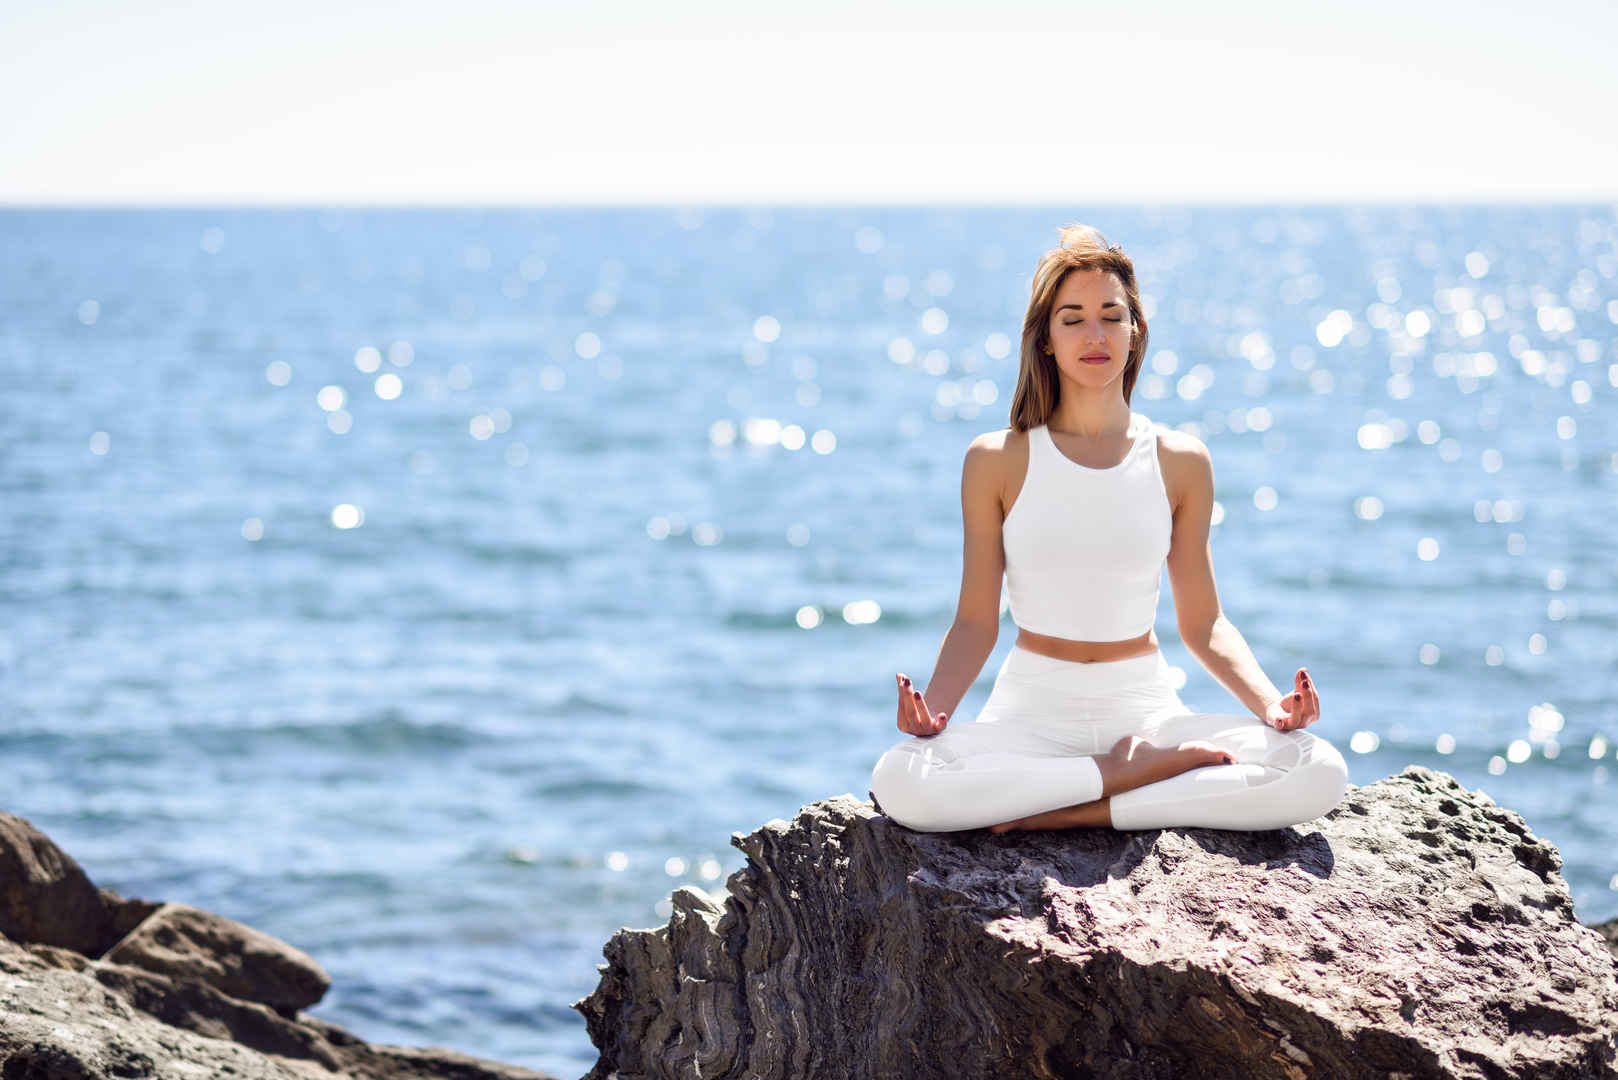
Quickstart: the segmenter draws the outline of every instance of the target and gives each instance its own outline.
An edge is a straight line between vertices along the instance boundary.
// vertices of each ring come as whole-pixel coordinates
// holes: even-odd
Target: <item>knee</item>
[[[923,779],[927,771],[925,762],[910,742],[896,744],[883,754],[873,769],[870,780],[870,792],[881,813],[900,824],[915,831],[940,831],[933,825],[930,801]]]
[[[1331,742],[1306,731],[1296,733],[1302,745],[1300,763],[1294,771],[1293,778],[1300,803],[1301,820],[1312,820],[1328,813],[1340,803],[1346,793],[1348,778],[1346,762],[1339,750]]]

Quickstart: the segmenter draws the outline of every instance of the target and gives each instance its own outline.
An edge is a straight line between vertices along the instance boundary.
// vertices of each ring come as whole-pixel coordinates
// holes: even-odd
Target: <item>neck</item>
[[[1118,385],[1110,385],[1100,391],[1089,391],[1063,384],[1057,406],[1047,422],[1049,426],[1061,431],[1097,438],[1128,431],[1131,416],[1131,410]]]

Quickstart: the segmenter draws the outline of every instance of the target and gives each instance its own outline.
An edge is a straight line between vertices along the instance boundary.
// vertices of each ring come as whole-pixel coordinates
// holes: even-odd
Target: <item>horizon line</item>
[[[1582,193],[1438,194],[1427,192],[1402,192],[1355,195],[1320,193],[1298,195],[1225,197],[1205,195],[1130,197],[1114,193],[1070,198],[992,197],[948,197],[936,199],[854,198],[809,199],[777,196],[626,198],[616,199],[555,197],[532,200],[470,197],[360,198],[339,195],[268,198],[225,194],[172,199],[65,198],[45,199],[0,197],[0,211],[27,210],[349,209],[356,210],[389,209],[621,209],[766,207],[804,209],[891,209],[948,207],[970,209],[1043,208],[1082,205],[1133,207],[1321,208],[1462,205],[1471,207],[1578,206],[1610,205],[1618,210],[1618,191]]]

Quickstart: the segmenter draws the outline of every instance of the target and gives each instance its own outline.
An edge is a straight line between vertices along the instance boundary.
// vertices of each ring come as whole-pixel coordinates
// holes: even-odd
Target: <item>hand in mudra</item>
[[[1295,676],[1295,691],[1268,705],[1264,719],[1265,723],[1279,731],[1298,730],[1319,719],[1320,713],[1320,702],[1317,690],[1305,669],[1300,668]]]
[[[905,675],[896,673],[899,696],[897,725],[900,731],[917,736],[929,736],[942,732],[947,722],[947,715],[943,713],[933,714],[927,706],[923,695]]]

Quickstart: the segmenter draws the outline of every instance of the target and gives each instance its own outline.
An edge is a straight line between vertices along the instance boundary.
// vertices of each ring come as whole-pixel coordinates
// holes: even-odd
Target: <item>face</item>
[[[1063,381],[1071,381],[1081,386],[1100,388],[1121,377],[1127,365],[1134,327],[1122,282],[1109,270],[1074,270],[1067,273],[1057,291],[1048,327],[1049,340]]]

